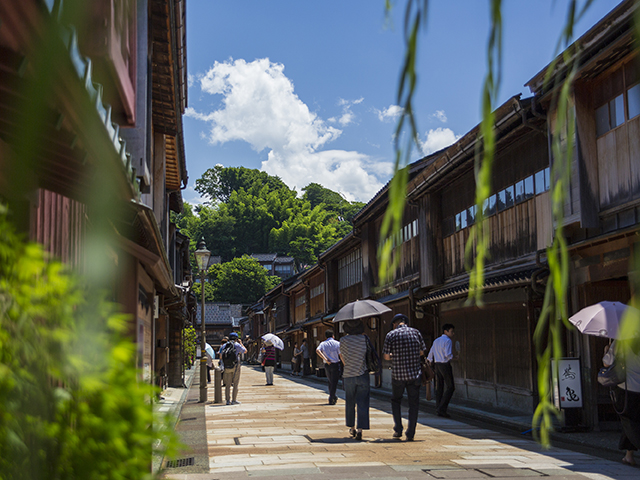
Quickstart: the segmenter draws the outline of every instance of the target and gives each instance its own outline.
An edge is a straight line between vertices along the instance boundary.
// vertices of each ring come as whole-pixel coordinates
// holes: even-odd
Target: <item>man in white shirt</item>
[[[326,340],[320,343],[316,350],[317,354],[321,357],[324,362],[324,368],[329,384],[329,405],[335,405],[337,402],[336,390],[340,375],[340,343],[334,339],[334,331],[330,329],[325,331]]]
[[[450,324],[445,324],[442,328],[443,334],[434,341],[427,357],[428,361],[434,366],[435,378],[436,414],[441,417],[450,418],[447,409],[455,389],[452,367],[450,361],[458,357],[452,354],[452,339],[455,334],[454,325]]]

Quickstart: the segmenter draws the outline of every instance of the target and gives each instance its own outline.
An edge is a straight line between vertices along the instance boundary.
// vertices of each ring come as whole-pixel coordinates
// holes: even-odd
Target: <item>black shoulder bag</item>
[[[616,357],[613,363],[608,367],[604,367],[599,370],[597,377],[599,383],[604,386],[610,388],[609,393],[614,409],[618,415],[622,415],[626,413],[628,401],[626,375],[626,363],[624,357],[624,346],[621,345],[621,349],[622,353],[620,362]],[[624,399],[621,399],[618,394],[616,387],[621,383],[625,383],[624,394]],[[619,409],[620,402],[623,406]]]
[[[368,336],[364,334],[365,338],[366,344],[365,365],[369,373],[372,373],[377,375],[380,374],[381,365],[380,359],[371,342]]]

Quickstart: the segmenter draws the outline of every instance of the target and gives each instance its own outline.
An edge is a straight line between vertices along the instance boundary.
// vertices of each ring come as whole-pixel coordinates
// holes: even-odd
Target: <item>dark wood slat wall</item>
[[[42,244],[47,252],[64,263],[77,267],[81,265],[82,251],[82,246],[85,234],[85,209],[84,205],[67,197],[45,189],[40,189],[38,195],[38,202],[35,211],[35,220],[32,226],[32,239]]]
[[[547,247],[551,240],[552,228],[551,207],[548,193],[543,193],[515,206],[488,218],[490,234],[489,260],[487,265],[498,264],[510,259],[514,259]],[[470,228],[466,228],[444,238],[444,274],[446,278],[460,274],[465,273],[465,248],[470,232]]]

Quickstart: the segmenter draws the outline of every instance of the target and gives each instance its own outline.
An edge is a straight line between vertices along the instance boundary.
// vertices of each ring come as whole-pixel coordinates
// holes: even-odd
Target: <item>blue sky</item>
[[[260,169],[277,176],[299,192],[312,181],[343,194],[347,199],[367,202],[390,178],[393,160],[393,136],[398,108],[395,101],[404,50],[402,24],[405,1],[396,0],[390,23],[384,16],[384,0],[263,1],[190,0],[187,5],[187,64],[189,76],[188,109],[184,121],[189,185],[183,196],[188,203],[203,202],[193,187],[197,178],[216,164]],[[418,91],[414,102],[424,154],[449,145],[480,122],[480,93],[486,69],[486,48],[489,24],[489,0],[430,1],[427,30],[420,37],[418,68]],[[566,15],[568,0],[503,0],[503,74],[498,106],[514,94],[531,95],[523,85],[551,61]],[[617,0],[595,0],[584,19],[576,26],[576,39],[618,4]],[[412,161],[423,156],[414,150]]]

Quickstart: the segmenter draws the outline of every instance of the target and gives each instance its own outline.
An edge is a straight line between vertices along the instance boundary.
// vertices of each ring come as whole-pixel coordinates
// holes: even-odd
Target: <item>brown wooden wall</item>
[[[309,311],[311,317],[325,312],[325,292],[319,294],[314,297],[310,298]],[[310,292],[315,288],[321,286],[326,289],[324,278],[324,272],[323,272],[310,278],[309,283],[309,288]]]
[[[624,203],[633,199],[640,197],[640,116],[626,122],[597,139],[598,170],[599,176],[599,197],[601,210]]]
[[[441,312],[440,323],[451,323],[455,325],[455,340],[461,343],[460,359],[454,363],[454,376],[471,383],[497,385],[533,391],[532,376],[532,355],[530,343],[530,335],[527,317],[527,309],[520,304],[510,303],[487,306],[482,309],[474,307]]]
[[[549,192],[535,196],[522,203],[491,216],[487,220],[489,224],[490,236],[490,253],[487,265],[501,263],[546,248],[551,242],[553,230]],[[471,228],[466,228],[444,238],[444,278],[465,273],[465,247]]]
[[[41,188],[38,192],[38,202],[31,220],[31,239],[43,245],[45,250],[61,261],[73,266],[81,265],[82,248],[86,225],[85,206],[80,203],[62,195]]]
[[[350,302],[357,300],[362,298],[362,281],[344,289],[338,291],[339,308]]]
[[[301,298],[304,299],[305,297],[305,290],[303,289],[295,292],[292,296],[292,305],[294,313],[294,323],[300,322],[306,320],[306,303],[302,303],[302,304],[296,307],[296,301]]]

